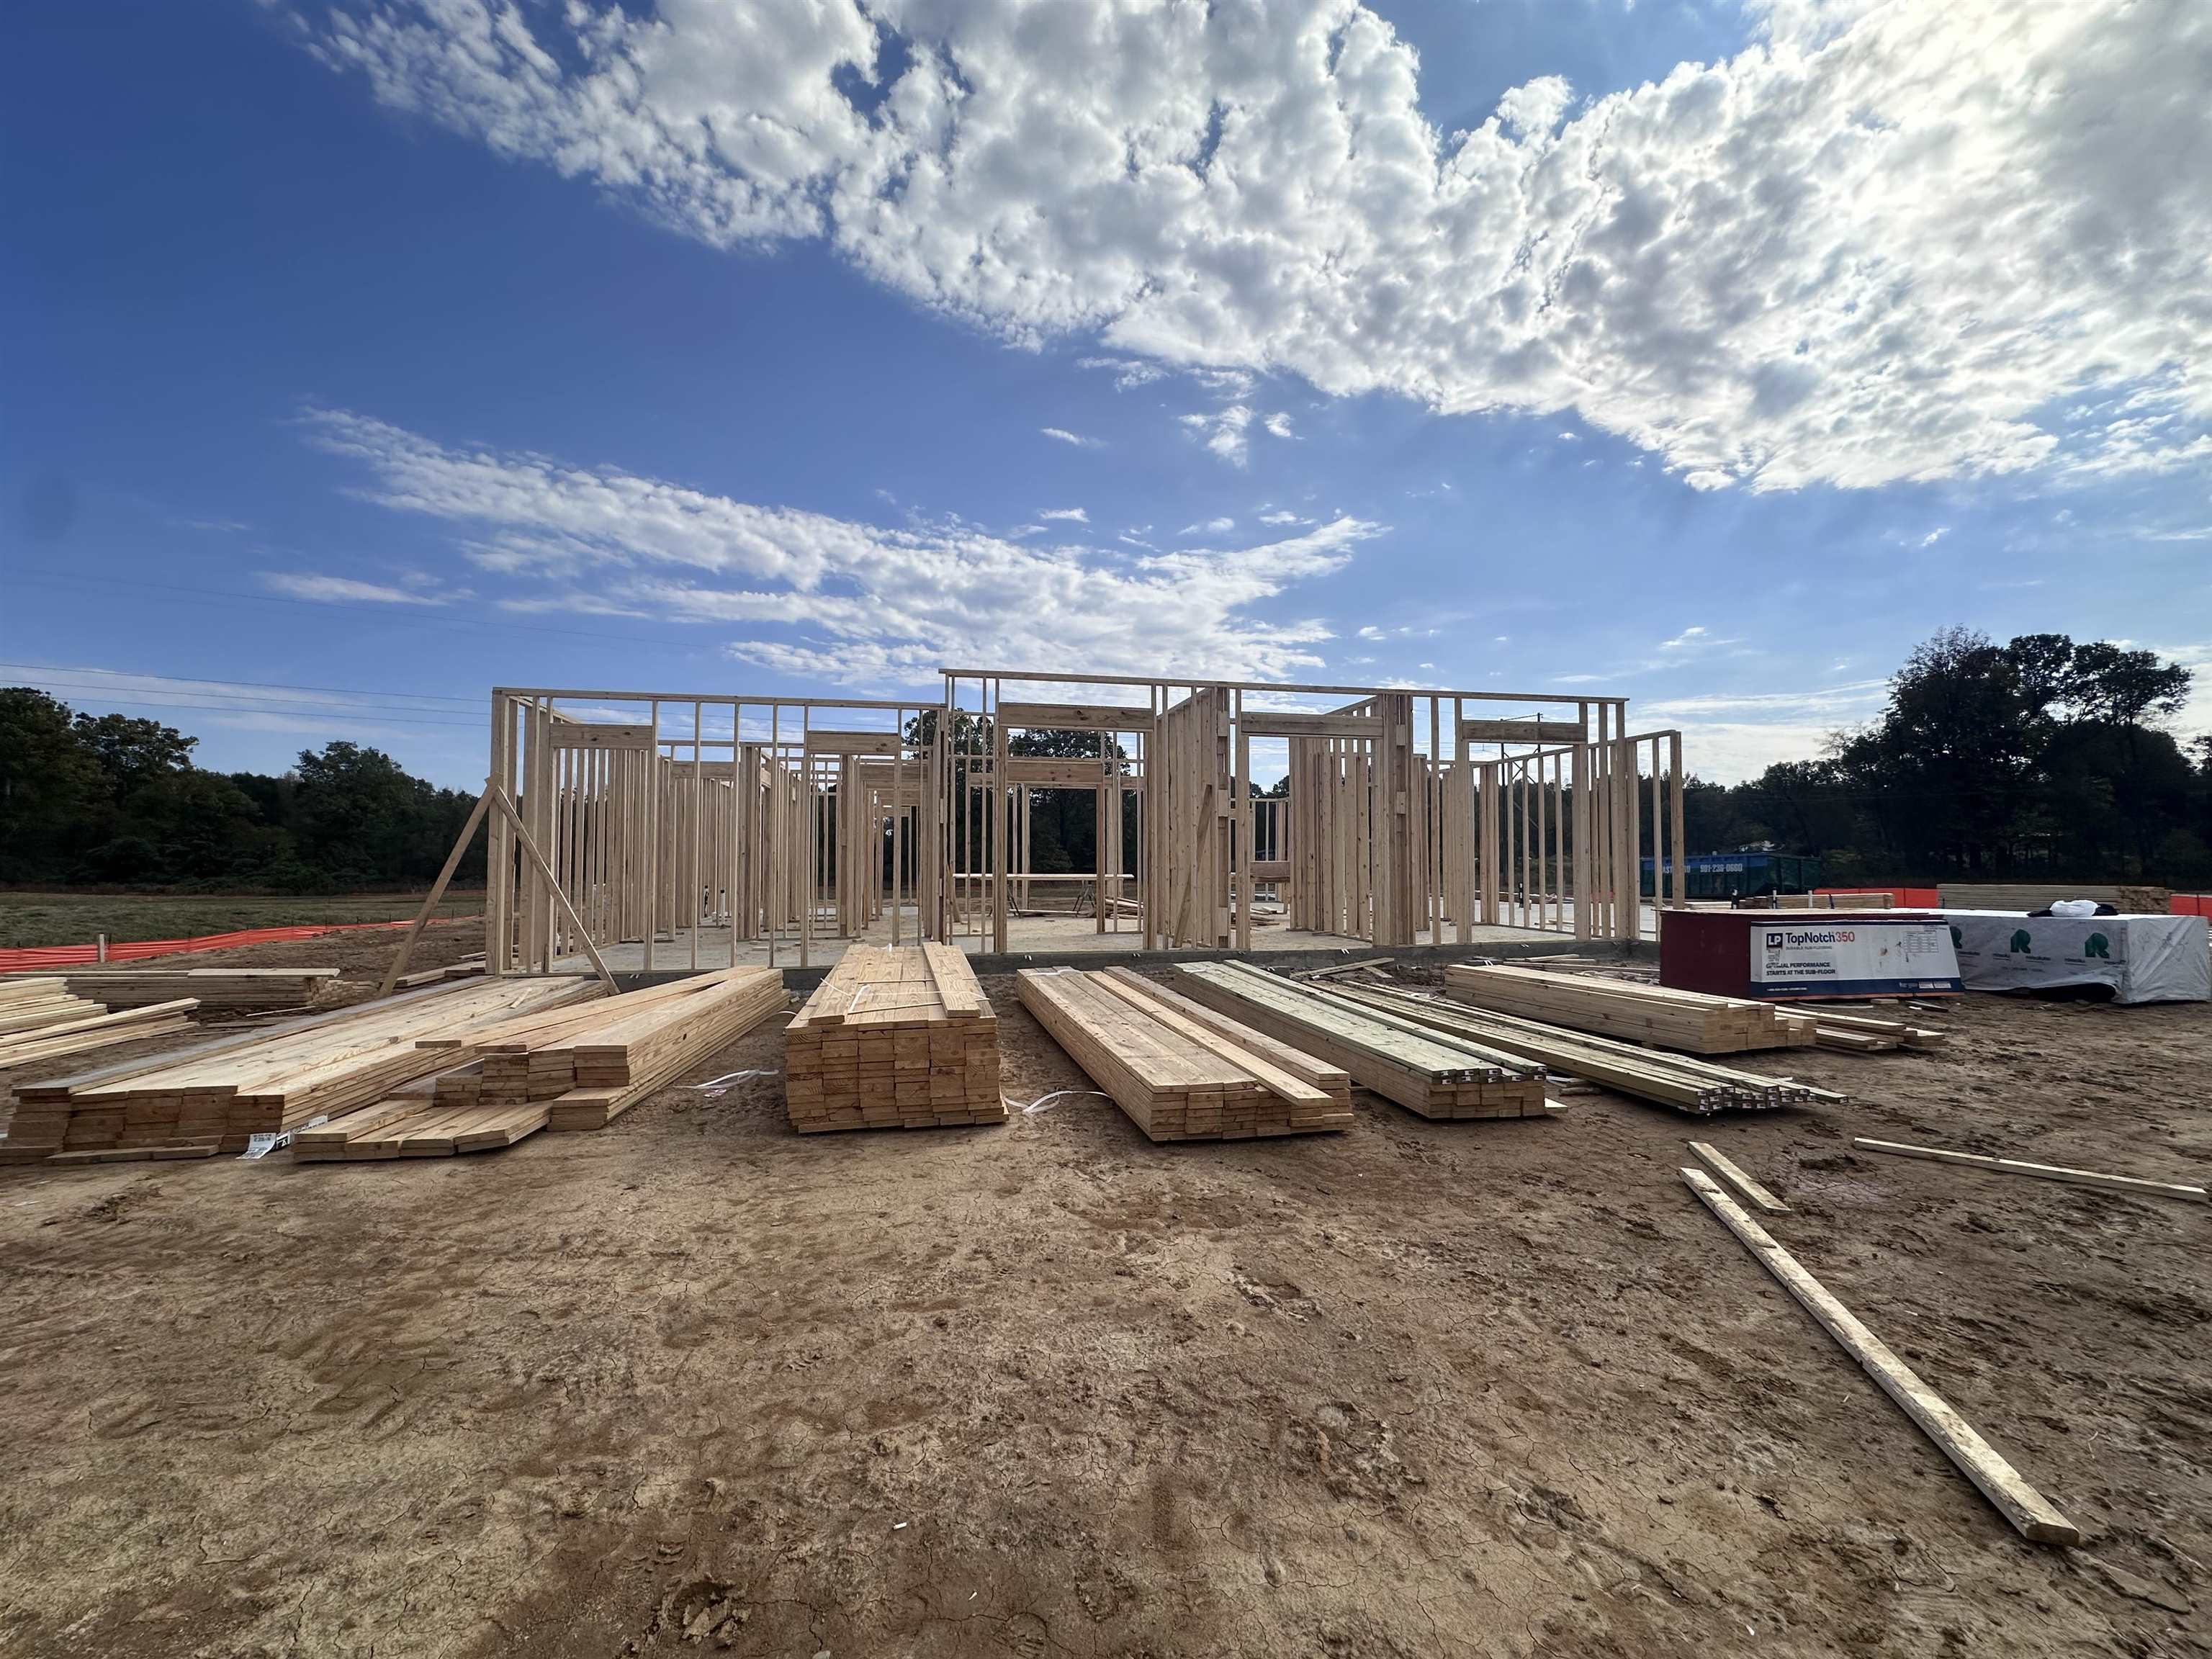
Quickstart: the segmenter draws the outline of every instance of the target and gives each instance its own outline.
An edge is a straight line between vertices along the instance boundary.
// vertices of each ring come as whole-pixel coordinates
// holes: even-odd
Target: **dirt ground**
[[[236,1161],[0,1173],[0,1654],[1229,1656],[2212,1654],[2212,1210],[1852,1153],[1849,1136],[1869,1133],[2189,1181],[2212,1168],[2212,1007],[2120,1010],[1972,998],[1942,1055],[1791,1054],[1792,1071],[1862,1097],[1844,1109],[1700,1121],[1600,1093],[1544,1122],[1431,1124],[1364,1095],[1352,1131],[1302,1140],[1152,1146],[1107,1101],[1073,1097],[1001,1127],[798,1138],[786,1128],[776,1079],[660,1094],[601,1133],[538,1137],[495,1155],[356,1166]],[[1692,1197],[1677,1175],[1692,1133],[1711,1139],[1794,1205],[1771,1230],[2087,1533],[2076,1551],[2026,1544]],[[994,980],[1014,1101],[1085,1081]],[[773,1024],[693,1075],[781,1065]]]

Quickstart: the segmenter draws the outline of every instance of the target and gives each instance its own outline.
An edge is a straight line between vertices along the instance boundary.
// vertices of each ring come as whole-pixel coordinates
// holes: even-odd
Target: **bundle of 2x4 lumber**
[[[225,968],[94,968],[65,969],[61,975],[71,994],[98,1000],[113,1010],[190,998],[198,1002],[203,1015],[220,1011],[258,1011],[307,1006],[325,987],[337,980],[340,971],[337,967]]]
[[[189,1017],[198,1005],[191,998],[111,1013],[96,1012],[0,1036],[0,1069],[22,1065],[189,1029],[192,1024]],[[79,1004],[97,1011],[98,1004]]]
[[[1755,1000],[1728,998],[1668,988],[1610,972],[1523,969],[1486,963],[1448,965],[1446,994],[1474,1006],[1567,1028],[1693,1054],[1711,1054],[1809,1044],[1853,1052],[1938,1048],[1946,1042],[1946,1033],[1893,1020],[1847,1014],[1825,1007],[1788,1008]]]
[[[1351,1125],[1350,1075],[1121,968],[1091,973],[1062,969],[1024,970],[1016,976],[1021,1003],[1149,1139],[1156,1142],[1235,1139],[1340,1130]]]
[[[672,1083],[687,1071],[789,1006],[780,969],[736,968],[680,981],[681,994],[629,1012],[617,1012],[629,997],[617,997],[603,1006],[609,1018],[563,1039],[572,1057],[575,1086],[552,1100],[547,1128],[556,1131],[599,1129],[635,1104]],[[501,1103],[489,1091],[490,1055],[486,1055],[484,1106],[495,1109]]]
[[[447,1098],[443,1087],[447,1073],[403,1086],[386,1099],[297,1133],[293,1142],[294,1158],[301,1162],[354,1161],[455,1154],[506,1146],[547,1126],[551,1103],[483,1109],[471,1101],[459,1104]]]
[[[415,1040],[428,1032],[465,1035],[528,1012],[596,997],[600,988],[593,979],[562,975],[436,987],[198,1046],[186,1051],[72,1078],[23,1085],[4,1148],[6,1162],[22,1162],[61,1152],[113,1152],[215,1139],[223,1150],[243,1151],[252,1134],[296,1129],[318,1115],[334,1114],[385,1097],[393,1088],[453,1062],[443,1053],[417,1048]]]
[[[20,1033],[47,1028],[57,1024],[106,1012],[103,1004],[72,994],[60,978],[40,978],[0,981],[0,1040],[7,1040]]]
[[[963,954],[949,945],[927,943],[913,947],[849,946],[786,1030],[786,1106],[793,1127],[803,1133],[864,1127],[912,1127],[1006,1122],[1009,1114],[1000,1090],[997,1021]]]
[[[1948,1041],[1948,1031],[1872,1017],[1844,1014],[1825,1007],[1806,1011],[1817,1022],[1819,1045],[1831,1048],[1861,1050],[1896,1048],[1925,1051],[1943,1048]]]
[[[1573,1030],[1695,1054],[1709,1054],[1811,1044],[1816,1040],[1815,1018],[1762,1001],[1717,996],[1621,979],[1498,965],[1453,963],[1444,969],[1447,995],[1470,1006]]]
[[[1800,1083],[1718,1066],[1708,1060],[1650,1049],[1460,1004],[1378,987],[1348,987],[1333,994],[1364,1006],[1395,1012],[1410,1022],[1500,1049],[1621,1092],[1700,1115],[1731,1109],[1765,1109],[1816,1103],[1843,1104],[1848,1097]]]
[[[1546,1115],[1546,1071],[1542,1065],[1480,1043],[1422,1027],[1388,1012],[1355,1001],[1346,990],[1291,981],[1239,962],[1178,963],[1175,985],[1190,997],[1243,1024],[1343,1069],[1355,1084],[1432,1119],[1517,1118]]]

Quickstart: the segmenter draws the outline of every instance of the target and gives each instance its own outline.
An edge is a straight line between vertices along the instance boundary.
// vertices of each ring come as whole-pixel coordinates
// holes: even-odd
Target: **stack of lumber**
[[[87,1162],[191,1152],[245,1151],[252,1135],[296,1130],[314,1120],[384,1099],[397,1087],[453,1063],[451,1052],[416,1047],[423,1036],[463,1037],[514,1018],[594,998],[601,988],[593,979],[563,975],[442,986],[223,1038],[174,1054],[125,1062],[80,1076],[18,1086],[18,1107],[0,1148],[0,1162]]]
[[[1765,1001],[1717,996],[1626,980],[1505,966],[1452,963],[1445,968],[1446,994],[1459,1001],[1500,1013],[1686,1052],[1706,1054],[1811,1044],[1815,1039],[1815,1020]]]
[[[422,969],[399,975],[393,982],[396,989],[408,989],[424,985],[480,975],[486,971],[485,958],[481,952],[446,966]]]
[[[1367,1006],[1338,988],[1293,982],[1237,962],[1178,964],[1176,985],[1195,1000],[1243,1024],[1344,1070],[1354,1083],[1432,1119],[1540,1117],[1547,1112],[1545,1067],[1495,1046],[1425,1028],[1392,1012]]]
[[[911,1127],[1005,1122],[1009,1113],[1000,1091],[997,1023],[963,954],[949,945],[926,943],[914,948],[851,946],[823,981],[786,1031],[786,1091],[790,1121],[801,1133],[880,1127]]]
[[[121,968],[101,966],[66,969],[60,973],[70,994],[99,1001],[111,1009],[133,1008],[187,998],[197,1001],[203,1017],[219,1012],[258,1012],[310,1006],[321,989],[339,977],[337,967],[276,968]]]
[[[1942,908],[2023,913],[2037,912],[2062,899],[2085,899],[2113,906],[2119,913],[2131,915],[2166,915],[2172,892],[2167,888],[2138,884],[1992,884],[1943,883],[1938,890]]]
[[[1418,1026],[1492,1047],[1613,1090],[1699,1115],[1731,1109],[1765,1109],[1814,1103],[1843,1104],[1848,1097],[1788,1079],[1735,1070],[1705,1060],[1659,1051],[1409,992],[1377,987],[1347,988],[1337,994],[1357,1006],[1394,1014]]]
[[[1942,1048],[1948,1042],[1948,1033],[1942,1030],[1913,1025],[1905,1022],[1845,1013],[1824,1006],[1803,1011],[1816,1022],[1819,1046],[1830,1048],[1863,1052],[1881,1051],[1902,1048],[1917,1051]]]
[[[1124,968],[1097,971],[1029,969],[1016,975],[1021,1003],[1152,1141],[1249,1138],[1344,1129],[1352,1124],[1348,1072],[1273,1040]]]
[[[196,1002],[188,998],[110,1013],[100,1003],[71,994],[62,978],[24,978],[0,981],[0,1069],[188,1029]]]
[[[459,1042],[426,1038],[424,1046],[467,1050],[477,1061],[440,1078],[435,1093],[441,1107],[489,1112],[535,1106],[545,1110],[546,1127],[556,1131],[599,1129],[788,1006],[780,970],[740,966],[680,979],[616,996],[585,1007],[524,1018]]]
[[[1674,989],[1640,980],[1500,965],[1455,963],[1445,967],[1446,992],[1453,1000],[1494,1012],[1681,1052],[1708,1055],[1807,1044],[1852,1051],[1940,1047],[1945,1034],[1894,1022],[1841,1014],[1819,1007],[1784,1007],[1772,1003]]]

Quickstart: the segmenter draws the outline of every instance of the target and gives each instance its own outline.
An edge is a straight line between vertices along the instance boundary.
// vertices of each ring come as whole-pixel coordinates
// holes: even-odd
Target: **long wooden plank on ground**
[[[1710,1143],[1693,1140],[1688,1144],[1693,1153],[1761,1211],[1770,1214],[1790,1213],[1789,1207]]]
[[[1784,1249],[1703,1170],[1684,1168],[1680,1173],[1695,1194],[1974,1484],[2021,1534],[2033,1541],[2069,1545],[2080,1542],[2080,1530],[2034,1489],[1954,1410]]]
[[[2209,1200],[2206,1186],[2165,1182],[1855,1136],[1852,1145],[1862,1150],[1966,1166],[2139,1195],[2202,1202]]]

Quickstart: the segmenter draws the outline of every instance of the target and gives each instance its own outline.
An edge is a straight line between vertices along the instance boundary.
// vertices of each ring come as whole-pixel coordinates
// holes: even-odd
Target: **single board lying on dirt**
[[[1066,969],[1024,970],[1016,976],[1021,1003],[1149,1138],[1155,1141],[1249,1138],[1343,1129],[1351,1124],[1350,1077],[1345,1070],[1281,1043],[1121,968],[1087,973]]]
[[[1346,1070],[1354,1083],[1425,1116],[1439,1119],[1528,1117],[1547,1114],[1545,1067],[1498,1049],[1422,1027],[1389,1012],[1363,1006],[1336,988],[1294,982],[1238,962],[1179,963],[1176,985],[1194,999],[1245,1024]]]
[[[913,947],[850,946],[786,1030],[787,1107],[793,1127],[804,1133],[852,1128],[1004,1123],[1010,1115],[1000,1091],[997,1020],[963,953],[950,945],[932,943]]]
[[[1488,1046],[1629,1095],[1699,1115],[1732,1109],[1769,1109],[1813,1103],[1841,1104],[1847,1097],[1788,1079],[1723,1067],[1705,1060],[1665,1053],[1401,990],[1364,985],[1330,993],[1354,1006],[1397,1017],[1420,1029]]]
[[[243,1152],[254,1134],[281,1133],[384,1098],[394,1088],[453,1062],[447,1052],[417,1048],[417,1039],[431,1033],[459,1040],[522,1013],[540,1012],[598,996],[597,982],[569,975],[436,987],[76,1076],[19,1086],[17,1108],[0,1159],[14,1164],[94,1152],[115,1157],[188,1148]]]
[[[534,1012],[460,1037],[438,1033],[418,1039],[418,1048],[442,1054],[446,1071],[298,1135],[294,1152],[302,1161],[340,1161],[445,1155],[504,1146],[538,1131],[597,1130],[787,1006],[779,971],[742,967],[689,977],[571,1007]]]
[[[1847,1309],[1704,1171],[1685,1168],[1680,1172],[1696,1196],[1870,1376],[2026,1538],[2039,1542],[2069,1545],[2080,1542],[2080,1530],[2042,1496],[1952,1407]]]

